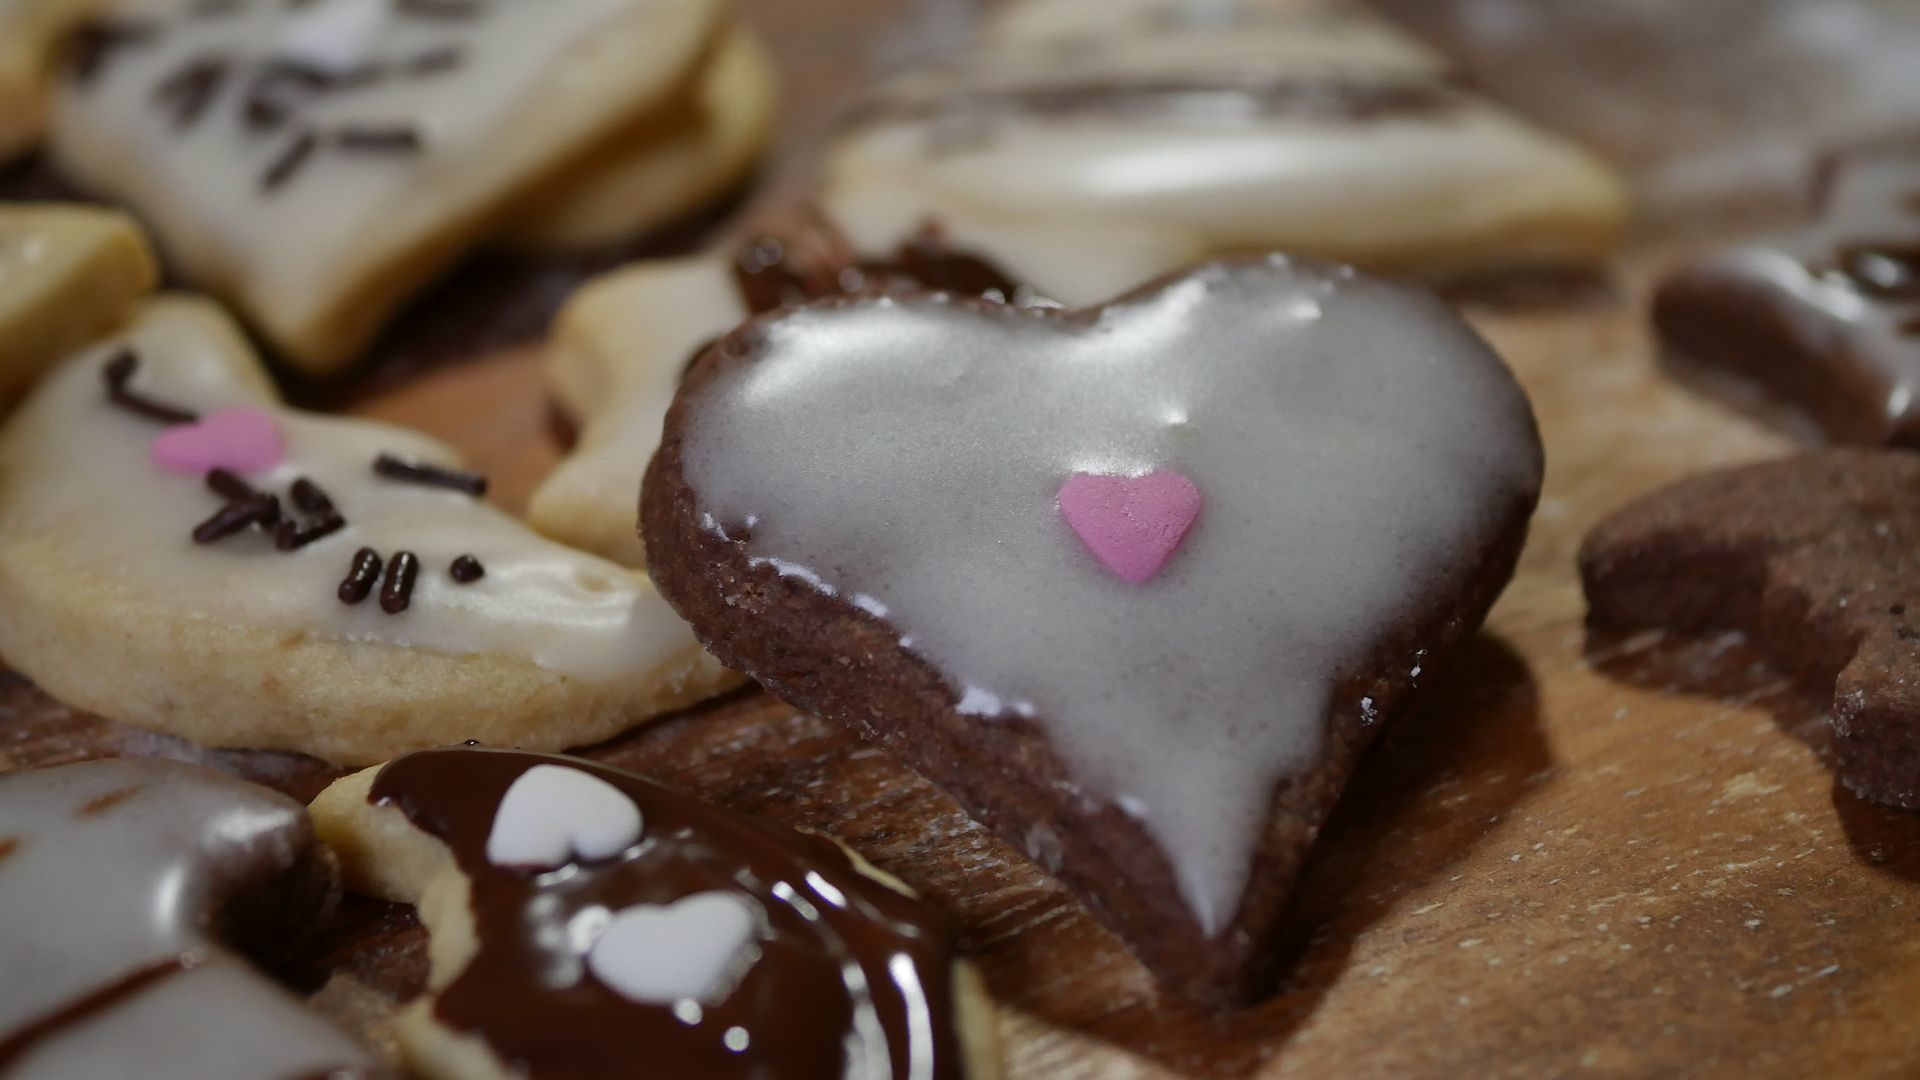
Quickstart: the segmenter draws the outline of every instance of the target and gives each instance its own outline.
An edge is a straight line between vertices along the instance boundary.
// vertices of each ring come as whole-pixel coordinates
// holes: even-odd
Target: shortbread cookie
[[[1781,403],[1809,417],[1835,442],[1920,446],[1920,264],[1920,147],[1859,155],[1836,162],[1824,179],[1819,221],[1789,233],[1707,257],[1679,269],[1662,284],[1653,314],[1664,341],[1688,359],[1752,383]]]
[[[75,60],[58,97],[52,144],[58,166],[76,183],[131,206],[153,225],[162,247],[190,280],[230,300],[294,365],[311,374],[330,374],[349,362],[400,302],[514,211],[516,200],[562,175],[606,141],[669,105],[687,87],[721,25],[720,0],[464,0],[454,3],[395,0],[244,0],[236,3],[155,5],[147,0],[114,0]]]
[[[32,147],[41,137],[47,114],[47,84],[51,57],[61,35],[101,5],[102,0],[0,0],[0,165]]]
[[[772,134],[778,80],[766,47],[744,30],[734,29],[722,42],[686,106],[653,119],[640,129],[620,134],[572,176],[540,192],[516,211],[504,237],[509,245],[535,251],[579,252],[605,248],[637,238],[717,200],[738,187],[757,163]]]
[[[157,269],[143,237],[132,220],[116,212],[76,206],[0,204],[0,412],[7,408],[52,364],[117,325],[156,281]]]
[[[284,408],[236,329],[210,302],[169,297],[144,308],[122,334],[72,358],[43,382],[0,434],[0,656],[56,698],[115,720],[164,730],[210,745],[299,750],[334,762],[365,763],[417,748],[476,738],[498,744],[557,749],[602,740],[654,714],[686,705],[732,683],[640,575],[545,540],[481,500],[485,479],[462,472],[449,448],[415,433],[375,423],[300,413]]]
[[[1183,9],[1148,3],[1009,5],[978,47],[946,63],[908,73],[870,94],[831,148],[827,184],[878,184],[916,191],[933,200],[1036,221],[1062,214],[1184,229],[1212,253],[1281,250],[1330,257],[1373,267],[1440,277],[1595,262],[1613,250],[1628,210],[1621,183],[1589,154],[1521,122],[1453,81],[1441,61],[1394,29],[1348,4],[1231,0]]]
[[[239,954],[276,958],[330,912],[337,897],[334,860],[317,841],[304,807],[285,796],[201,767],[155,760],[105,760],[0,777],[0,973],[0,1073],[14,1080],[289,1080],[298,1076],[358,1080],[386,1073],[370,1053],[248,965]]]
[[[999,1074],[991,1016],[976,972],[956,955],[952,928],[943,917],[832,840],[715,808],[629,773],[574,758],[469,749],[421,752],[338,781],[313,804],[322,834],[341,851],[350,886],[418,907],[432,938],[429,995],[400,1014],[398,1035],[410,1065],[425,1076],[454,1079],[607,1076],[610,1061],[644,1062],[646,1074],[677,1077],[982,1078]]]
[[[708,350],[680,390],[646,481],[641,514],[650,572],[712,650],[786,700],[878,739],[1074,889],[1172,990],[1209,1003],[1243,1002],[1270,985],[1287,893],[1315,835],[1364,748],[1483,617],[1511,574],[1541,482],[1541,448],[1527,401],[1499,359],[1449,308],[1425,290],[1277,257],[1207,264],[1095,309],[1069,313],[922,294],[858,298],[794,309],[749,324]]]
[[[1596,527],[1586,539],[1579,561],[1594,624],[1615,629],[1665,628],[1685,633],[1741,631],[1806,689],[1832,698],[1831,716],[1840,780],[1864,797],[1913,810],[1920,804],[1920,615],[1920,458],[1908,452],[1876,449],[1838,449],[1696,476],[1636,501]]]
[[[884,286],[941,289],[1029,304],[1091,305],[1203,256],[1203,251],[1183,232],[1059,218],[1043,223],[1016,223],[960,208],[935,206],[898,189],[844,187],[817,211],[802,212],[734,248],[688,259],[642,263],[594,281],[571,301],[557,322],[549,374],[561,404],[583,424],[578,443],[531,499],[529,518],[544,533],[628,565],[645,565],[635,527],[640,471],[658,443],[661,424],[683,373],[698,352],[746,319],[784,304]]]

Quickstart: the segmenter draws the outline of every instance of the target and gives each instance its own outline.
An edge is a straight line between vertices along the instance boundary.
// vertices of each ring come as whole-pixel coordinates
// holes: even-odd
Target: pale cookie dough
[[[514,215],[502,238],[507,245],[533,251],[581,251],[607,247],[644,235],[725,196],[743,182],[759,160],[771,136],[776,112],[777,76],[766,47],[746,31],[731,30],[701,76],[697,91],[684,109],[664,115],[640,130],[622,133],[572,176],[541,192]]]
[[[0,165],[32,148],[42,135],[47,113],[47,85],[49,61],[61,35],[100,4],[100,0],[0,0]]]
[[[190,280],[230,301],[294,366],[316,376],[334,373],[351,361],[404,299],[511,215],[518,201],[569,170],[604,141],[675,105],[723,27],[721,0],[319,0],[299,5],[259,0],[224,6],[115,0],[92,30],[111,41],[78,61],[59,90],[51,144],[57,165],[72,181],[130,206],[153,224],[162,247]]]
[[[1628,212],[1622,183],[1590,155],[1517,119],[1454,82],[1443,62],[1397,30],[1353,7],[1237,1],[1191,5],[1042,3],[1007,7],[971,52],[884,84],[859,107],[829,152],[828,189],[847,184],[897,186],[928,198],[1039,221],[1063,214],[1186,229],[1213,254],[1281,249],[1389,270],[1443,277],[1596,262],[1613,250]]]
[[[286,796],[206,768],[168,761],[130,759],[91,761],[0,777],[0,985],[0,1074],[12,1080],[289,1080],[314,1077],[357,1080],[389,1075],[373,1055],[242,958],[277,959],[331,914],[338,897],[335,862],[318,840],[304,807]]]
[[[400,1014],[397,1033],[408,1064],[422,1075],[447,1080],[598,1075],[597,1062],[643,1059],[660,1076],[988,1080],[1000,1073],[994,1021],[977,971],[957,954],[952,924],[899,883],[828,838],[731,813],[626,772],[577,758],[477,749],[425,751],[342,779],[320,795],[311,808],[321,835],[340,853],[349,888],[417,906],[430,935],[429,993]]]
[[[0,412],[10,406],[50,365],[122,321],[139,297],[154,286],[157,275],[154,260],[140,231],[130,218],[116,212],[79,206],[0,204]]]
[[[737,326],[757,308],[734,272],[741,253],[728,249],[693,258],[641,263],[595,280],[573,299],[557,321],[549,374],[560,404],[582,423],[578,444],[535,494],[529,508],[529,520],[544,533],[630,566],[645,565],[635,525],[640,475],[657,444],[662,421],[685,370],[700,348]],[[830,236],[824,261],[891,264],[900,246],[931,225],[941,230],[943,247],[984,259],[1046,300],[1075,307],[1095,303],[1205,255],[1191,236],[1178,230],[1081,221],[1065,215],[1042,222],[1012,222],[965,208],[934,206],[899,188],[849,186],[834,192],[806,231]]]
[[[235,327],[209,301],[164,297],[143,309],[122,334],[75,356],[46,378],[0,434],[0,657],[61,701],[111,719],[161,729],[208,745],[297,750],[335,762],[364,763],[416,748],[466,740],[549,749],[589,744],[738,682],[711,660],[642,576],[546,540],[470,493],[453,452],[430,438],[381,424],[285,409]],[[438,485],[374,471],[384,454],[420,475]]]

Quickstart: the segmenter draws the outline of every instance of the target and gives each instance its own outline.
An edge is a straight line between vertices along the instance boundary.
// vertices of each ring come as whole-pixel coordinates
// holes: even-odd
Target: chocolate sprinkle
[[[257,494],[256,490],[243,479],[231,471],[223,468],[215,468],[207,474],[205,480],[207,486],[210,490],[231,502],[236,502],[250,498]]]
[[[394,9],[401,15],[434,20],[465,20],[480,15],[481,5],[473,0],[394,0]]]
[[[270,166],[261,178],[261,186],[264,191],[272,192],[281,188],[309,161],[319,145],[319,137],[313,131],[304,131],[294,138],[283,153]]]
[[[412,552],[403,551],[396,554],[387,567],[385,579],[381,589],[380,606],[388,615],[399,615],[408,609],[419,571],[419,560]]]
[[[383,561],[378,553],[371,547],[363,547],[354,556],[347,574],[338,586],[337,595],[341,602],[350,605],[356,605],[362,602],[370,595],[382,575]]]
[[[275,545],[278,550],[285,551],[297,550],[337,532],[346,526],[345,519],[336,513],[323,516],[302,527],[291,521],[282,521],[275,534]]]
[[[155,401],[132,390],[129,385],[138,368],[139,362],[137,354],[130,348],[123,347],[111,357],[103,369],[103,377],[108,388],[109,398],[114,404],[137,415],[171,425],[197,422],[199,418],[196,413]]]
[[[342,150],[365,153],[418,153],[422,145],[419,133],[411,127],[398,126],[386,128],[347,127],[336,131],[332,137],[333,144]]]
[[[464,63],[465,52],[457,46],[447,46],[423,52],[405,61],[402,66],[405,73],[410,76],[423,77],[439,75],[456,69]]]
[[[477,498],[485,496],[488,484],[485,477],[475,473],[452,469],[382,453],[375,461],[373,467],[376,473],[389,479],[460,491]]]
[[[212,57],[191,61],[155,87],[154,96],[156,102],[172,109],[175,130],[189,130],[204,114],[226,81],[231,69],[230,61],[222,58]]]
[[[322,517],[336,514],[336,507],[331,498],[316,484],[308,478],[303,477],[295,480],[290,492],[293,503],[301,512],[310,516]]]
[[[485,568],[479,560],[470,554],[463,554],[454,559],[449,569],[450,576],[456,583],[464,585],[478,581],[485,576]]]
[[[279,519],[280,514],[278,498],[270,494],[255,494],[245,499],[229,502],[213,515],[194,529],[192,536],[195,543],[206,545],[225,539],[255,525],[268,526]]]
[[[148,44],[159,36],[158,26],[147,22],[97,20],[83,25],[72,35],[67,54],[68,71],[74,82],[84,87],[95,80],[114,55],[125,49]]]

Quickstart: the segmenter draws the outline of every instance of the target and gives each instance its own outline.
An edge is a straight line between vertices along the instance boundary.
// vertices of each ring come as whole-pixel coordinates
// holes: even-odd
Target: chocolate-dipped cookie
[[[1705,473],[1650,494],[1614,514],[1588,534],[1579,559],[1594,625],[1613,629],[1664,628],[1680,632],[1741,631],[1807,690],[1832,697],[1831,716],[1840,780],[1860,795],[1895,806],[1920,807],[1920,574],[1920,458],[1904,451],[1849,448],[1815,452],[1775,462]]]
[[[475,749],[421,752],[338,781],[313,804],[321,833],[341,852],[350,886],[417,905],[432,936],[431,994],[402,1013],[397,1031],[410,1064],[425,1075],[453,1080],[591,1078],[626,1072],[611,1062],[644,1062],[647,1075],[714,1078],[984,1080],[999,1074],[992,1022],[977,974],[955,954],[952,929],[941,915],[830,839],[727,812],[628,773],[575,758]]]
[[[89,1080],[134,1076],[150,1080],[360,1080],[383,1072],[374,1056],[249,966],[239,953],[278,957],[311,926],[328,915],[337,896],[334,860],[318,842],[303,806],[282,795],[205,768],[158,760],[104,760],[0,777],[0,995],[0,1074],[15,1080]]]
[[[1685,359],[1737,377],[1812,420],[1833,442],[1920,446],[1920,248],[1920,147],[1857,154],[1833,163],[1822,180],[1820,220],[1797,230],[1712,255],[1681,267],[1661,284],[1655,300],[1654,319],[1663,340]]]
[[[1526,398],[1489,348],[1432,294],[1337,268],[1273,258],[1210,263],[1098,307],[1070,313],[915,293],[825,302],[756,320],[709,349],[680,391],[647,478],[640,517],[655,582],[716,654],[796,705],[843,722],[884,744],[1072,888],[1172,990],[1211,1003],[1245,1002],[1270,984],[1288,891],[1317,832],[1366,746],[1481,619],[1511,574],[1541,482],[1541,449]]]

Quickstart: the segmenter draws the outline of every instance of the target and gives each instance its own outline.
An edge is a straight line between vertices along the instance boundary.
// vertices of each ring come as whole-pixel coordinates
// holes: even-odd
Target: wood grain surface
[[[957,915],[1003,1009],[1009,1070],[1015,1077],[1556,1076],[1907,1076],[1920,1074],[1920,1030],[1908,1011],[1920,1002],[1920,818],[1867,805],[1835,786],[1824,762],[1824,719],[1734,641],[1597,640],[1586,632],[1573,555],[1586,528],[1628,498],[1701,468],[1782,453],[1786,438],[1675,383],[1660,370],[1643,315],[1649,280],[1680,249],[1655,235],[1628,256],[1612,289],[1574,305],[1471,314],[1517,371],[1542,419],[1549,464],[1545,498],[1517,578],[1486,629],[1410,720],[1385,738],[1328,829],[1300,890],[1298,956],[1284,992],[1263,1006],[1226,1017],[1200,1015],[1158,995],[1142,970],[1063,893],[924,782],[835,727],[748,691],[590,751],[727,805],[832,832]],[[461,446],[494,480],[495,498],[514,509],[558,456],[536,346],[437,367],[352,403],[353,411],[414,425]],[[878,58],[912,47],[917,21],[949,17],[954,5],[764,0],[746,6],[784,55],[796,115],[767,199],[800,190],[825,117]],[[418,992],[424,977],[424,938],[407,909],[356,901],[284,975],[378,1043],[394,1003]],[[197,758],[308,797],[335,773],[297,756],[208,751],[64,710],[18,678],[0,677],[0,770],[117,753]]]

